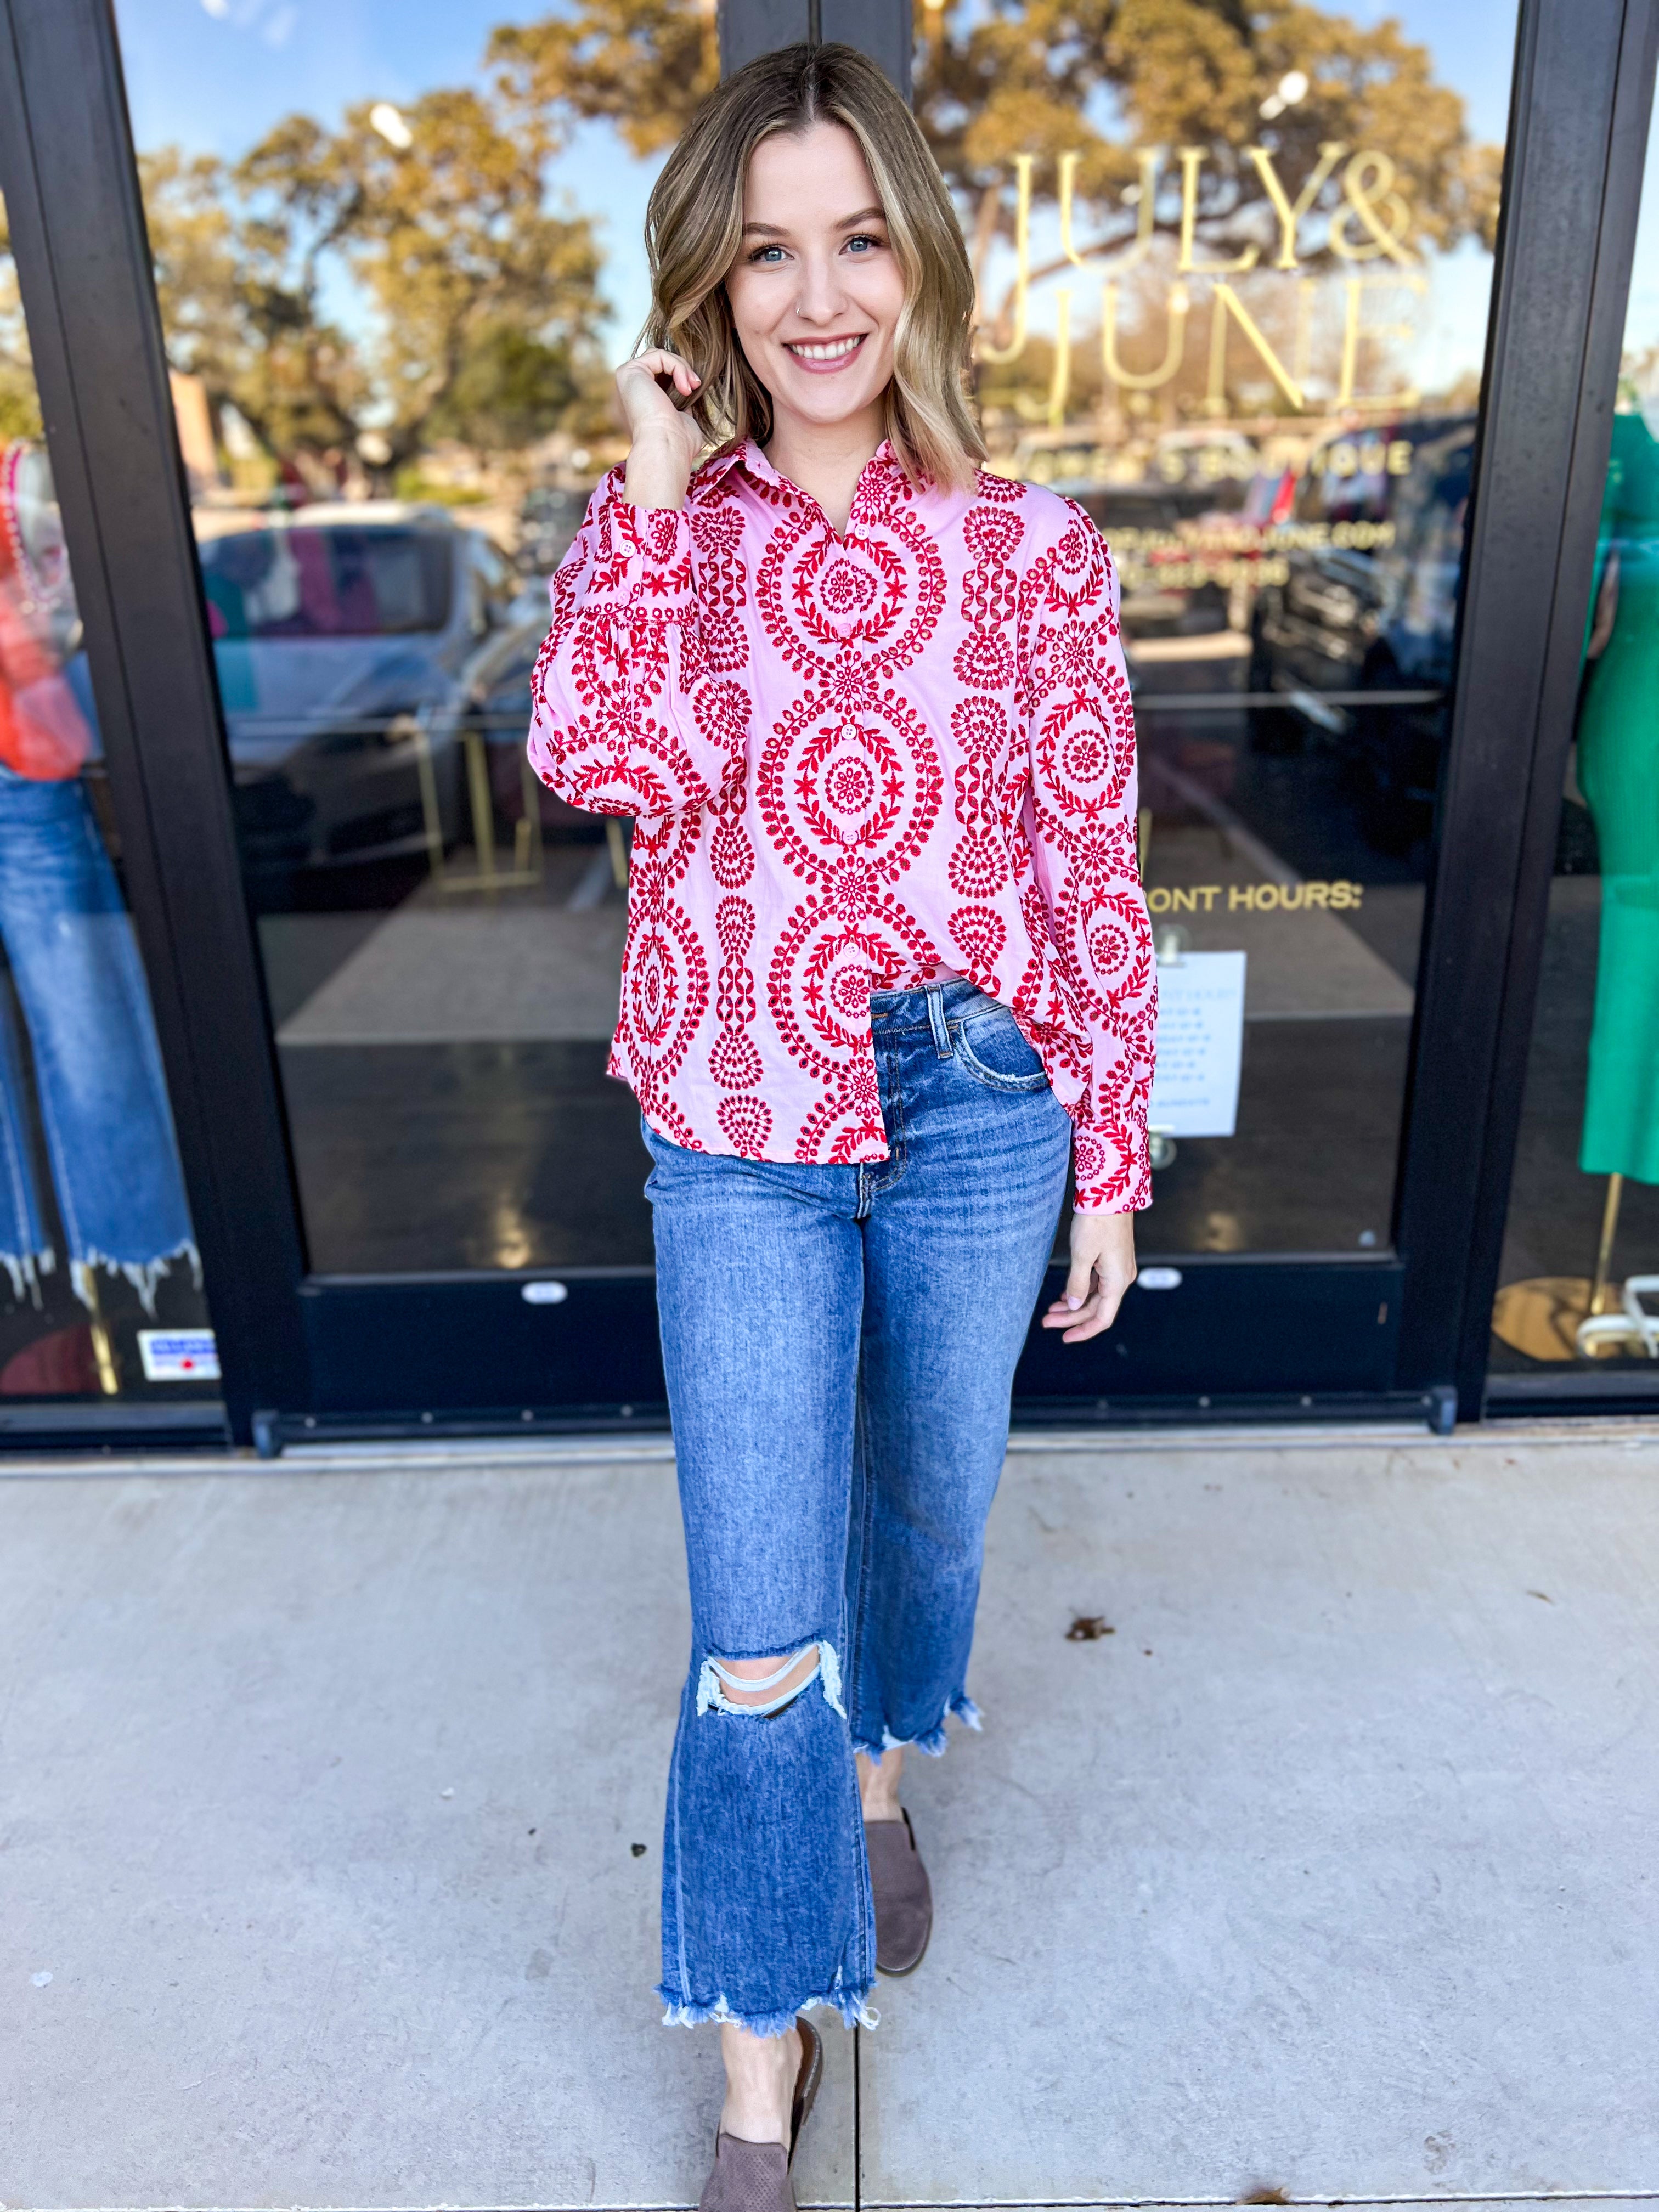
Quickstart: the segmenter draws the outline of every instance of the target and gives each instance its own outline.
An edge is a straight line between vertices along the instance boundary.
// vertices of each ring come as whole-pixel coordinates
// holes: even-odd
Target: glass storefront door
[[[1650,145],[1573,731],[1557,836],[1540,983],[1492,1332],[1491,1371],[1504,1388],[1596,1398],[1659,1379],[1659,165]]]
[[[186,1402],[216,1397],[219,1370],[150,1003],[125,903],[121,854],[87,667],[84,635],[46,447],[27,331],[0,209],[0,1407],[21,1401]]]
[[[245,878],[256,915],[312,1267],[351,1275],[649,1264],[651,1244],[636,1111],[605,1071],[625,924],[628,848],[619,825],[579,815],[538,787],[524,759],[531,670],[548,619],[546,586],[599,475],[623,452],[609,409],[610,371],[644,313],[643,202],[686,106],[717,73],[712,15],[670,21],[649,75],[572,63],[574,27],[558,15],[512,21],[495,0],[349,0],[330,9],[241,0],[132,0],[119,9],[124,58],[228,738]]]
[[[1160,961],[1159,1076],[1153,1106],[1157,1197],[1144,1240],[1158,1254],[1378,1252],[1389,1245],[1431,830],[1446,735],[1516,16],[1512,0],[1389,11],[1176,9],[1157,63],[1127,34],[1068,46],[1057,79],[1045,10],[925,9],[916,100],[958,191],[983,301],[978,387],[996,467],[1071,493],[1097,519],[1116,555],[1141,750],[1141,856]]]
[[[556,1298],[550,1278],[649,1283],[650,1237],[635,1107],[604,1072],[626,913],[628,835],[567,810],[526,779],[521,748],[547,582],[594,481],[621,453],[608,387],[646,307],[642,209],[665,149],[719,66],[714,12],[698,0],[508,8],[500,0],[118,0],[117,18],[229,757],[244,879],[256,922],[316,1295],[347,1279],[364,1329],[379,1287],[469,1282]],[[1139,835],[1163,998],[1147,1280],[1207,1284],[1202,1327],[1152,1328],[1153,1294],[1139,1291],[1101,1375],[1028,1375],[1031,1390],[1198,1392],[1226,1370],[1226,1333],[1259,1335],[1264,1285],[1302,1286],[1292,1346],[1280,1364],[1328,1389],[1385,1388],[1397,1306],[1389,1271],[1431,831],[1445,764],[1516,17],[1515,0],[1225,10],[1182,0],[1143,35],[1107,9],[1063,24],[1037,3],[917,6],[915,106],[956,196],[980,289],[975,388],[995,470],[1062,489],[1096,517],[1115,550],[1144,763]]]

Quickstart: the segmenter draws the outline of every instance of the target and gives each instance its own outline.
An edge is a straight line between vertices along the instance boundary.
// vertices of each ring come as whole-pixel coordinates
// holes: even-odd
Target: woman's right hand
[[[675,405],[675,394],[690,400],[702,381],[682,357],[665,349],[653,349],[624,363],[617,374],[615,387],[631,441],[626,471],[625,495],[630,504],[649,508],[679,508],[684,503],[692,469],[707,440],[694,416]],[[659,379],[668,379],[669,389]]]

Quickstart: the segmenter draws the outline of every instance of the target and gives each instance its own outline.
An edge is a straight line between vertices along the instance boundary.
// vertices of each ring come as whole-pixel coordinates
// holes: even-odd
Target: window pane
[[[548,621],[547,578],[573,538],[592,484],[622,450],[610,415],[610,374],[645,314],[644,200],[669,143],[716,67],[713,7],[586,17],[474,0],[340,0],[326,8],[269,0],[122,0],[118,23],[228,735],[244,869],[259,930],[313,1266],[346,1273],[650,1263],[652,1248],[636,1107],[605,1072],[626,921],[625,826],[579,815],[537,786],[524,759],[531,673]]]
[[[40,420],[24,319],[0,215],[0,1398],[215,1396],[217,1370],[150,1006],[121,888],[120,860],[74,589]]]
[[[1432,814],[1443,768],[1516,19],[1513,1],[1226,11],[1180,3],[1160,13],[1158,47],[1101,30],[1050,46],[1055,18],[1036,6],[918,8],[917,105],[951,179],[976,265],[981,316],[976,384],[995,467],[1071,494],[1097,520],[1116,554],[1141,752],[1141,855],[1161,963],[1160,1079],[1154,1097],[1155,1206],[1140,1231],[1146,1249],[1359,1251],[1389,1245]]]
[[[313,1265],[345,1271],[649,1263],[636,1109],[605,1070],[625,924],[626,837],[526,781],[521,751],[546,584],[600,472],[621,454],[608,383],[647,307],[641,221],[651,180],[715,67],[714,8],[689,0],[505,7],[501,0],[118,0],[167,338],[179,388],[250,890],[258,913]],[[1234,9],[1170,0],[1152,46],[1123,36],[1117,11],[954,0],[917,7],[916,111],[956,196],[980,289],[975,389],[995,468],[1072,493],[1103,526],[1116,553],[1144,752],[1141,851],[1164,966],[1156,1205],[1142,1239],[1160,1250],[1370,1250],[1388,1245],[1433,803],[1441,775],[1515,23],[1514,0]]]
[[[1565,789],[1522,1128],[1493,1326],[1492,1368],[1496,1373],[1604,1369],[1614,1388],[1620,1370],[1659,1358],[1659,167],[1650,150],[1572,744]]]

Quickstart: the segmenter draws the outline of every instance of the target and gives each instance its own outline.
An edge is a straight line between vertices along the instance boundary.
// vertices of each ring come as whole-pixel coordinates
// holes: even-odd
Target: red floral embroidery
[[[551,585],[553,623],[535,672],[530,756],[542,779],[577,806],[636,817],[621,1009],[611,1060],[654,1126],[678,1143],[752,1157],[822,1163],[878,1159],[887,1155],[870,1032],[871,992],[915,986],[952,969],[1011,1006],[1073,1121],[1079,1207],[1120,1211],[1149,1202],[1146,1134],[1156,1012],[1155,969],[1134,857],[1135,740],[1109,554],[1088,517],[1053,494],[982,473],[969,499],[912,486],[884,447],[862,475],[844,537],[750,445],[703,466],[681,513],[631,508],[615,473],[596,492],[582,531]]]

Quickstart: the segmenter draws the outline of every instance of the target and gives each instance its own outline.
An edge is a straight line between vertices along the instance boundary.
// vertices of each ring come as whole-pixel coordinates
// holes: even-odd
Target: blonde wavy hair
[[[853,46],[836,43],[787,46],[746,64],[702,101],[650,193],[646,226],[653,299],[641,345],[667,348],[684,357],[702,380],[690,410],[715,447],[752,437],[763,446],[772,434],[772,400],[743,353],[724,286],[740,250],[745,177],[755,147],[771,135],[801,133],[820,120],[843,125],[858,141],[882,206],[907,295],[895,334],[894,373],[885,395],[887,437],[907,474],[950,488],[967,488],[986,452],[966,395],[975,286],[960,228],[939,171],[909,110],[880,68]]]

